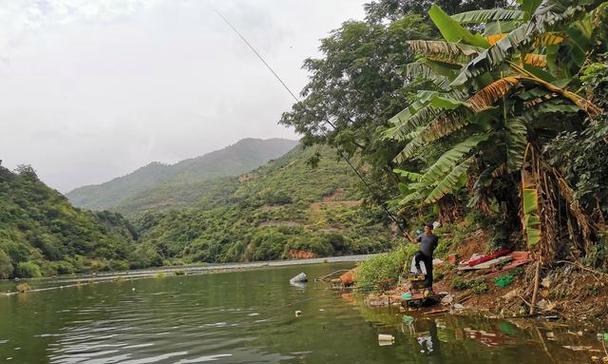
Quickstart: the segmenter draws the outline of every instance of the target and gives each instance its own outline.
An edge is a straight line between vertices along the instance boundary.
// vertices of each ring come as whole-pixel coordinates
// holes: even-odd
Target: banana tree
[[[442,40],[418,40],[409,42],[410,49],[418,55],[417,61],[406,66],[408,81],[431,86],[420,91],[410,105],[391,119],[393,126],[384,136],[406,144],[395,161],[402,162],[423,157],[428,148],[442,148],[446,151],[433,161],[428,161],[428,168],[413,178],[414,174],[401,170],[396,171],[408,182],[403,185],[403,203],[431,204],[462,187],[466,179],[474,178],[477,191],[492,189],[495,181],[501,178],[520,179],[527,175],[521,171],[530,167],[524,155],[527,148],[538,150],[559,132],[583,127],[584,117],[598,115],[602,110],[577,92],[577,74],[591,51],[601,41],[606,17],[606,4],[593,1],[543,0],[522,0],[518,9],[496,9],[472,11],[450,16],[437,6],[431,8],[429,15],[443,36]],[[551,217],[541,215],[549,209],[543,202],[558,198],[564,199],[563,183],[556,171],[552,171],[553,185],[541,188],[526,182],[513,184],[513,193],[517,194],[517,186],[524,186],[519,191],[523,227],[530,246],[550,239],[558,234],[544,234],[540,222],[550,222]],[[539,203],[530,204],[533,195],[538,197]],[[543,164],[538,173],[551,168]],[[585,233],[584,238],[588,241],[590,234]]]

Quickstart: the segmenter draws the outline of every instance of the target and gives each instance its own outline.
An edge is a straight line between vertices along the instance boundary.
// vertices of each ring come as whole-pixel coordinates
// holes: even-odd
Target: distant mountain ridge
[[[171,165],[153,162],[126,175],[98,185],[91,185],[78,188],[66,194],[68,198],[75,206],[95,210],[114,209],[120,205],[149,191],[160,188],[171,191],[173,186],[185,186],[202,183],[207,180],[218,177],[236,176],[254,169],[285,154],[297,145],[297,141],[277,138],[271,139],[265,139],[245,138],[234,144],[224,148],[195,158],[187,159]]]
[[[131,205],[121,205],[118,210],[127,216],[137,229],[140,249],[162,258],[166,265],[200,262],[226,262],[300,258],[304,257],[374,253],[386,250],[391,244],[392,234],[380,209],[364,202],[360,181],[346,162],[337,158],[336,151],[327,146],[304,148],[301,144],[281,157],[237,177],[214,178],[200,184],[187,185],[189,188],[173,188],[170,192],[158,190],[130,200]]]

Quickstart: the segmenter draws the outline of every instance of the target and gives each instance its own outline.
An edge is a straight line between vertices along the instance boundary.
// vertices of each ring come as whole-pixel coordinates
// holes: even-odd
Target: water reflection
[[[155,363],[338,363],[522,363],[548,360],[559,363],[587,363],[592,352],[571,350],[563,346],[598,348],[598,342],[586,336],[569,335],[566,328],[544,328],[528,327],[530,322],[514,322],[447,316],[426,317],[415,312],[405,318],[395,310],[366,308],[355,294],[328,290],[324,285],[311,282],[304,288],[289,286],[289,278],[301,271],[303,267],[297,267],[201,276],[172,277],[102,284],[74,289],[36,293],[23,298],[11,297],[0,300],[0,362],[7,361],[23,364],[126,363],[132,364]],[[317,277],[345,267],[339,263],[305,267],[309,277]],[[394,335],[396,341],[390,346],[378,346],[378,334]],[[300,318],[293,314],[297,311],[303,312]],[[550,331],[552,340],[544,340]]]

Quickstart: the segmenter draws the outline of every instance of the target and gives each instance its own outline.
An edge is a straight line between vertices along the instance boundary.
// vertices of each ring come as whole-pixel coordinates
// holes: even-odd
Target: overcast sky
[[[85,184],[96,184],[127,173],[152,161],[171,163],[224,147],[246,137],[270,138],[275,137],[297,138],[294,132],[276,124],[283,112],[289,110],[292,100],[271,75],[212,9],[218,9],[251,41],[292,88],[298,93],[306,82],[306,73],[300,68],[304,59],[318,54],[319,39],[348,19],[362,19],[364,0],[0,0],[0,157],[4,166],[12,169],[19,164],[31,164],[45,183],[64,192]]]

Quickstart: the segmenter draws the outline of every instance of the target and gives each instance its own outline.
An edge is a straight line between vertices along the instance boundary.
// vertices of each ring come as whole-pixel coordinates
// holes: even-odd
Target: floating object
[[[402,318],[403,323],[410,325],[415,321],[415,318],[411,316],[407,315],[404,315]]]
[[[401,296],[402,300],[408,300],[412,298],[412,294],[408,292],[405,293]]]
[[[308,281],[307,276],[304,272],[301,272],[301,273],[297,275],[290,279],[290,283],[292,284],[299,283],[304,283]]]
[[[302,315],[302,311],[300,310],[296,310],[295,313],[295,317],[301,317]]]
[[[379,346],[387,346],[392,345],[395,341],[395,339],[393,335],[387,334],[379,334],[378,336],[378,340]]]

